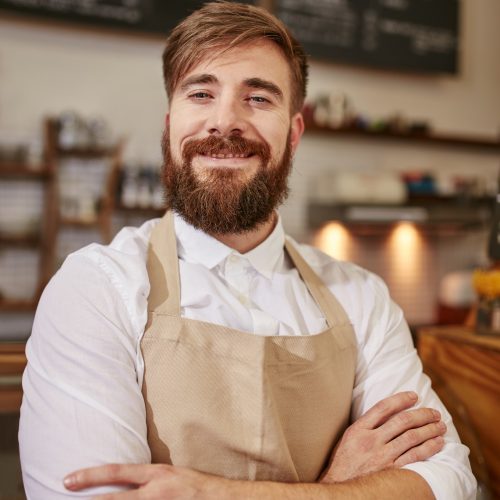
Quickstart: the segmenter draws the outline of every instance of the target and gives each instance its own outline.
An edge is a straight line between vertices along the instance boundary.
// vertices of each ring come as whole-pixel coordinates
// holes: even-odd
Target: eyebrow
[[[203,73],[201,74],[193,75],[184,80],[180,86],[180,89],[183,91],[187,90],[190,87],[194,85],[205,84],[213,84],[218,83],[218,79],[212,74]]]
[[[254,77],[243,80],[243,85],[250,88],[265,90],[270,92],[276,96],[281,102],[283,99],[283,92],[276,84],[258,77]],[[202,84],[216,84],[220,82],[213,74],[203,73],[201,74],[193,75],[185,79],[180,86],[181,91],[185,91],[192,86]]]
[[[256,77],[244,80],[244,85],[251,88],[266,90],[274,94],[281,102],[283,99],[283,93],[279,87],[275,84],[269,81]]]

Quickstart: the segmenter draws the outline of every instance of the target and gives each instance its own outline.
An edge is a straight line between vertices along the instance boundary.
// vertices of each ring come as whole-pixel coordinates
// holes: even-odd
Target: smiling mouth
[[[218,153],[206,154],[202,153],[201,156],[216,159],[243,159],[252,157],[253,155],[252,153],[246,154]]]

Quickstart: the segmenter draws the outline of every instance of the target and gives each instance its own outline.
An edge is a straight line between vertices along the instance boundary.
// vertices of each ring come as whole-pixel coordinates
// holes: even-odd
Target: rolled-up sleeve
[[[410,332],[400,308],[392,301],[386,288],[382,281],[375,277],[369,277],[366,290],[370,297],[365,297],[364,304],[370,304],[369,309],[365,307],[363,317],[357,320],[358,334],[363,337],[360,345],[352,411],[353,420],[358,418],[377,402],[384,398],[401,391],[415,391],[419,397],[416,407],[430,407],[439,410],[447,427],[444,449],[427,460],[404,466],[419,474],[427,481],[437,500],[473,500],[476,496],[476,481],[471,471],[468,458],[469,452],[467,447],[461,443],[449,413],[433,390],[428,376],[423,373],[422,364],[413,345]]]

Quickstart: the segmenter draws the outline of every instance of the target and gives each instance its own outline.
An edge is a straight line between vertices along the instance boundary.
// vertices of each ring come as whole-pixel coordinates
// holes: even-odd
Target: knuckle
[[[413,463],[418,461],[421,460],[421,459],[417,450],[418,449],[412,449],[406,454],[405,459],[405,465],[409,463]]]
[[[104,472],[106,476],[110,478],[110,480],[114,480],[118,478],[121,468],[122,467],[118,464],[108,464],[104,466]]]
[[[376,403],[373,408],[378,412],[384,414],[388,413],[391,409],[391,405],[387,398]]]
[[[428,408],[422,408],[421,411],[424,419],[427,421],[431,422],[436,420],[435,414],[432,409]]]
[[[431,442],[432,443],[431,445],[434,452],[433,454],[439,451],[445,446],[445,442],[444,438],[440,437],[436,437],[438,438],[434,438]]]
[[[418,433],[415,429],[411,429],[406,432],[405,431],[404,438],[406,443],[411,445],[412,444],[418,441]]]
[[[407,412],[401,412],[397,417],[398,420],[400,424],[405,426],[410,425],[412,424],[413,420],[413,416],[411,413]]]
[[[413,455],[414,461],[427,459],[434,455],[438,450],[437,445],[434,440],[430,440],[423,445],[418,448],[414,450]]]
[[[431,430],[433,437],[436,437],[441,435],[446,432],[446,427],[444,424],[438,423],[436,423],[429,426]]]

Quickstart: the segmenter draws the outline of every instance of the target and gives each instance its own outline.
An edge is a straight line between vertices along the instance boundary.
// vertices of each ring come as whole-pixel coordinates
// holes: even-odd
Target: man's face
[[[192,224],[210,233],[223,233],[247,231],[268,220],[274,208],[286,197],[288,175],[292,156],[304,128],[301,113],[290,116],[291,90],[290,70],[281,52],[271,41],[261,41],[229,50],[195,66],[181,80],[172,95],[164,140],[164,178],[170,206]]]

